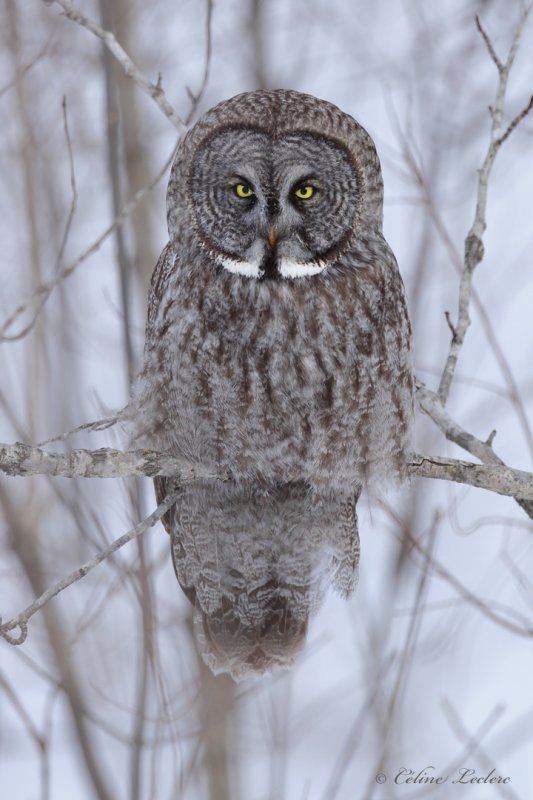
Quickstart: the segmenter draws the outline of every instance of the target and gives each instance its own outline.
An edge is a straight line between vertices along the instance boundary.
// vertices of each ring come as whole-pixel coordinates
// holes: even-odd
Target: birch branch
[[[486,442],[479,439],[464,429],[454,420],[450,416],[446,410],[443,403],[437,394],[429,390],[421,383],[417,383],[416,390],[416,398],[421,411],[429,416],[449,441],[451,441],[473,455],[485,464],[498,465],[505,464],[496,454],[492,448],[492,442],[496,431],[492,431]]]
[[[176,478],[181,485],[202,480],[229,480],[230,476],[217,473],[202,466],[174,456],[149,450],[122,451],[110,448],[94,450],[79,449],[66,453],[52,453],[41,448],[20,443],[10,444],[0,444],[0,471],[9,476],[44,475],[73,478],[121,478],[135,476],[153,477],[158,476]],[[533,501],[533,473],[507,467],[492,451],[490,447],[464,432],[472,452],[480,458],[486,447],[492,453],[493,459],[488,465],[478,464],[455,459],[413,454],[409,461],[409,472],[411,476],[453,481],[491,491],[520,500]],[[478,443],[479,447],[470,446],[471,440]]]
[[[496,157],[502,145],[521,122],[533,108],[533,96],[502,133],[502,127],[508,79],[516,56],[523,31],[529,12],[529,8],[525,8],[514,33],[513,39],[505,64],[499,59],[488,36],[476,16],[476,23],[498,72],[499,79],[494,105],[490,108],[491,122],[489,147],[479,173],[475,213],[473,222],[465,241],[464,262],[460,282],[457,321],[453,324],[447,319],[452,335],[448,356],[441,377],[438,393],[443,405],[447,401],[460,352],[470,323],[469,309],[472,292],[472,284],[474,271],[484,256],[483,236],[486,229],[486,213],[489,177]]]
[[[53,453],[41,448],[17,442],[13,444],[0,444],[0,471],[9,476],[22,476],[47,475],[56,477],[79,478],[121,478],[135,476],[153,477],[157,476],[174,477],[181,483],[189,483],[200,480],[225,478],[202,466],[180,458],[146,449],[130,451],[122,451],[111,448],[101,448],[96,450],[78,449],[65,453]]]
[[[50,600],[69,586],[81,579],[108,557],[133,539],[137,537],[156,524],[175,503],[179,493],[179,488],[168,494],[168,495],[148,517],[129,531],[118,538],[107,547],[44,592],[22,612],[12,619],[0,625],[0,637],[5,639],[9,643],[13,645],[23,644],[27,636],[27,627],[29,619]],[[16,637],[10,632],[19,627],[20,633]]]
[[[409,462],[409,472],[412,477],[423,477],[456,482],[490,490],[499,494],[523,500],[533,500],[533,473],[509,468],[504,465],[498,466],[489,466],[461,460],[413,454]]]
[[[176,129],[180,135],[184,135],[188,128],[168,100],[162,86],[162,78],[159,74],[157,84],[151,83],[138,68],[110,31],[104,29],[94,21],[84,15],[68,0],[52,0],[51,4],[57,4],[62,8],[66,17],[88,30],[102,41],[120,65],[127,77],[131,78],[139,88],[151,97]]]
[[[439,395],[429,390],[421,383],[417,381],[416,396],[420,409],[432,419],[448,440],[453,442],[479,459],[488,471],[490,477],[485,485],[474,482],[478,479],[483,480],[483,469],[476,475],[476,470],[471,471],[460,469],[456,474],[461,476],[460,482],[489,489],[498,493],[514,497],[518,503],[528,515],[533,520],[533,511],[532,493],[533,485],[533,473],[508,468],[503,461],[493,450],[492,443],[497,431],[492,431],[486,441],[482,441],[461,427],[447,412]],[[520,487],[518,494],[511,490],[511,486],[515,479],[519,482],[515,485]],[[447,479],[456,481],[452,474],[453,468]],[[498,482],[505,490],[501,491],[497,488]],[[472,463],[472,467],[482,467]]]

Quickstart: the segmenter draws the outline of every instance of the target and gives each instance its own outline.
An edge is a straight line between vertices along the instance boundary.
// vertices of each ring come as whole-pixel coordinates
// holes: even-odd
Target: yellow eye
[[[249,184],[243,183],[238,183],[233,187],[236,195],[240,198],[246,199],[254,196],[253,190]]]
[[[307,200],[311,198],[314,194],[315,190],[313,186],[309,185],[301,185],[294,190],[294,195],[299,199],[303,200]]]

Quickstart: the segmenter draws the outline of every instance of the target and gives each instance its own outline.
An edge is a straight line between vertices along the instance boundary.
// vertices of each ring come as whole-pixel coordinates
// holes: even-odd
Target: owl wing
[[[156,501],[158,505],[164,500],[168,493],[169,482],[166,478],[157,476],[153,479],[156,498]],[[171,534],[172,515],[170,510],[164,514],[161,520],[168,534]]]
[[[158,319],[165,290],[169,277],[175,268],[176,256],[170,241],[162,252],[152,275],[150,285],[145,336],[145,356],[149,351],[153,351],[158,334]],[[162,477],[154,477],[154,486],[158,506],[168,494],[168,480]],[[166,530],[170,535],[171,517],[170,510],[162,517],[162,522]],[[141,374],[139,383],[142,383],[145,376]],[[153,440],[148,446],[154,446]]]

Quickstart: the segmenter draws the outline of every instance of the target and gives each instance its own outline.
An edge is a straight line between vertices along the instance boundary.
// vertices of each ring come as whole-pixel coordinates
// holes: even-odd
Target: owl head
[[[218,267],[235,274],[256,280],[293,280],[318,275],[328,269],[358,239],[381,234],[383,189],[379,161],[371,138],[355,120],[332,104],[295,91],[273,90],[245,93],[224,101],[206,113],[183,139],[172,168],[167,201],[170,239],[182,243],[190,230]]]

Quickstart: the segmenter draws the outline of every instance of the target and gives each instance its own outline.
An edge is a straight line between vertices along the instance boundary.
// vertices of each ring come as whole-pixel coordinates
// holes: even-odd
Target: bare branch
[[[450,572],[430,554],[424,546],[413,536],[409,530],[404,530],[405,536],[414,547],[432,567],[433,571],[454,588],[457,593],[489,619],[515,634],[528,638],[533,637],[533,629],[528,618],[513,609],[490,603],[476,595],[459,581],[454,574]]]
[[[67,440],[72,435],[82,432],[90,433],[91,432],[100,432],[114,426],[121,421],[121,415],[124,409],[120,409],[115,415],[88,423],[84,423],[69,431],[39,442],[36,446],[39,447],[43,447],[51,443]]]
[[[70,265],[59,271],[57,275],[37,288],[29,299],[19,306],[15,310],[4,322],[0,328],[0,341],[18,341],[32,329],[39,314],[50,293],[82,263],[99,249],[103,242],[121,225],[147,193],[151,191],[167,171],[175,150],[161,171],[150,184],[135,194],[129,203],[124,206],[113,222],[89,248]],[[178,131],[181,137],[188,130],[188,126],[178,115],[169,102],[162,88],[162,79],[160,74],[155,85],[141,73],[110,31],[104,29],[92,20],[86,17],[68,0],[53,0],[46,5],[58,4],[69,19],[86,28],[101,40],[119,63],[127,77],[131,78],[141,89],[151,96]],[[207,82],[211,57],[212,0],[208,0],[207,15],[207,32],[206,59],[204,73],[199,91],[192,97],[193,103],[190,116],[196,108],[205,88]],[[8,334],[7,331],[20,316],[33,307],[32,318],[26,326],[15,334]],[[73,211],[71,209],[67,230],[70,223]],[[70,149],[70,143],[67,130],[67,141]]]
[[[84,262],[91,256],[98,251],[107,238],[123,223],[137,206],[155,187],[166,173],[174,157],[175,147],[162,168],[148,185],[136,192],[131,199],[124,205],[119,214],[94,242],[79,256],[67,266],[60,270],[53,278],[37,287],[29,298],[17,307],[5,321],[0,328],[0,341],[17,341],[24,337],[33,327],[41,309],[53,290],[65,280]],[[15,334],[7,334],[8,330],[19,317],[30,309],[33,309],[32,319],[23,329]]]
[[[223,478],[204,467],[170,455],[149,450],[121,451],[111,448],[102,448],[95,450],[78,449],[67,453],[51,453],[40,448],[20,443],[10,444],[0,444],[0,471],[7,475],[14,476],[47,475],[58,477],[81,478],[116,478],[136,476],[158,476],[175,477],[182,483],[188,483],[200,480]]]
[[[112,33],[104,29],[94,21],[85,16],[68,0],[53,0],[53,2],[61,7],[68,18],[88,30],[103,41],[106,46],[118,62],[126,75],[130,78],[146,93],[154,100],[161,110],[181,135],[185,134],[187,127],[168,100],[162,87],[160,75],[156,84],[150,82],[136,66],[118,42]]]
[[[58,266],[62,261],[72,223],[77,209],[78,196],[76,182],[73,151],[72,144],[68,122],[67,107],[67,100],[65,95],[62,100],[62,104],[63,126],[67,148],[70,178],[71,198],[71,203],[61,242],[57,259]]]
[[[33,69],[36,64],[45,56],[51,41],[47,41],[45,44],[31,61],[22,67],[18,68],[15,73],[15,77],[5,85],[0,88],[0,98],[16,85],[18,81],[25,77],[29,71]]]
[[[102,47],[102,58],[107,122],[106,131],[107,166],[111,193],[113,217],[117,217],[123,204],[122,194],[120,141],[121,137],[119,123],[120,118],[117,89],[112,55],[107,48]],[[120,316],[125,359],[125,376],[127,389],[135,377],[135,360],[131,319],[130,277],[132,273],[125,232],[122,226],[118,226],[113,237],[114,243],[115,259],[120,295],[121,311]],[[99,0],[100,13],[102,24],[107,27],[111,27],[111,7],[107,0]]]
[[[489,38],[487,34],[482,26],[478,14],[475,17],[476,26],[482,36],[487,47],[487,49],[499,72],[503,71],[504,66],[497,55]]]
[[[392,744],[391,739],[394,729],[393,720],[399,713],[402,698],[406,690],[409,673],[413,666],[413,658],[420,633],[423,616],[423,609],[429,587],[430,567],[430,558],[435,546],[439,524],[442,518],[442,512],[435,511],[429,533],[429,541],[425,551],[428,555],[424,568],[420,571],[420,577],[415,595],[413,612],[411,616],[399,662],[399,666],[389,699],[386,705],[386,717],[390,721],[381,739],[381,745],[378,758],[372,770],[372,775],[382,772],[385,768]],[[370,800],[373,794],[376,783],[375,779],[371,778],[364,796],[364,800]]]
[[[422,477],[453,481],[481,488],[489,489],[494,492],[519,499],[533,500],[533,473],[508,468],[504,466],[493,467],[460,460],[413,454],[410,459],[409,466],[409,474],[413,477]]]
[[[204,93],[207,86],[212,58],[212,24],[214,0],[206,0],[206,49],[204,63],[204,70],[199,89],[195,93],[187,87],[187,92],[191,101],[191,108],[187,116],[187,122],[192,118]]]
[[[134,476],[152,477],[157,476],[174,477],[182,484],[203,480],[229,480],[230,476],[217,473],[205,467],[174,456],[149,450],[122,451],[110,448],[101,448],[96,450],[78,449],[65,454],[49,452],[40,448],[20,443],[10,444],[0,444],[0,471],[9,476],[47,475],[59,477],[82,478],[120,478]],[[489,444],[480,441],[463,430],[447,416],[442,406],[431,410],[430,400],[426,399],[424,408],[451,439],[491,465],[489,466],[453,459],[413,454],[409,462],[409,472],[411,476],[453,481],[488,490],[520,500],[533,501],[533,475],[528,472],[507,467],[493,452]],[[425,390],[429,399],[437,396]]]
[[[392,106],[392,120],[401,139],[404,151],[404,156],[424,196],[424,201],[436,230],[448,253],[451,261],[458,274],[462,276],[464,264],[463,260],[442,218],[439,207],[435,202],[431,189],[415,151],[413,144],[414,137],[411,131],[408,137],[402,129]],[[533,435],[523,401],[518,390],[518,386],[512,370],[502,348],[491,319],[482,302],[473,284],[471,298],[476,309],[489,346],[500,369],[509,391],[509,398],[514,406],[519,420],[523,430],[525,439],[533,456]],[[450,314],[446,310],[445,315],[446,321],[452,335],[452,342],[456,341],[456,330],[451,320]]]
[[[509,125],[504,133],[498,140],[499,146],[505,141],[518,125],[529,113],[533,107],[533,94],[529,101],[519,114],[515,117]]]
[[[468,731],[449,698],[444,698],[441,705],[452,730],[458,738],[464,745],[464,750],[454,764],[455,770],[474,754],[488,773],[494,766],[494,760],[487,753],[481,744],[491,730],[501,718],[505,711],[505,707],[499,704],[495,706],[477,731],[473,735]],[[502,784],[497,787],[502,795],[510,800],[521,800],[509,785]],[[450,774],[452,769],[445,773]]]
[[[11,620],[0,625],[0,636],[13,645],[23,644],[27,636],[27,625],[30,618],[50,600],[72,584],[79,580],[111,555],[130,541],[143,533],[149,528],[155,525],[175,503],[179,493],[179,488],[170,493],[146,519],[114,541],[113,543],[41,594],[33,603]],[[14,636],[9,632],[18,627],[20,631],[19,636]]]
[[[479,173],[476,206],[474,220],[465,240],[464,263],[460,283],[457,321],[454,325],[449,351],[440,382],[438,393],[443,403],[447,401],[460,352],[470,323],[469,308],[472,291],[472,281],[474,271],[483,258],[484,252],[483,237],[486,227],[486,213],[489,177],[496,157],[501,146],[529,112],[533,104],[533,98],[511,123],[503,134],[500,133],[504,110],[508,78],[513,65],[529,10],[525,9],[516,28],[506,62],[502,63],[496,54],[489,38],[476,17],[476,23],[492,59],[497,67],[499,78],[495,101],[491,109],[491,124],[489,146]]]
[[[491,465],[488,471],[490,477],[486,483],[478,483],[477,480],[483,481],[482,470],[476,474],[476,469],[469,470],[459,469],[456,474],[461,476],[460,482],[492,489],[492,491],[514,497],[529,517],[533,519],[533,506],[530,489],[533,485],[533,474],[517,470],[511,470],[512,475],[506,473],[507,468],[503,461],[492,449],[492,445],[495,435],[495,431],[491,432],[486,441],[482,441],[465,430],[449,416],[439,396],[429,390],[421,383],[417,381],[416,396],[420,409],[433,420],[448,440],[453,442],[469,452],[485,464]],[[511,484],[516,478],[521,487],[518,494],[511,490]],[[454,467],[450,467],[450,473],[446,479],[457,480],[453,477]],[[426,464],[423,469],[431,470]],[[473,468],[481,466],[473,464]],[[436,475],[427,477],[441,477]],[[500,491],[498,485],[504,490]]]
[[[22,721],[24,726],[37,748],[37,750],[41,752],[46,749],[47,743],[37,729],[33,715],[28,712],[9,681],[2,671],[0,671],[0,686],[4,695],[11,703],[16,712]]]
[[[426,388],[423,384],[417,382],[416,396],[420,409],[432,419],[447,439],[458,445],[486,464],[503,465],[503,461],[494,453],[491,445],[494,435],[484,442],[468,432],[452,419],[446,410],[439,396]]]

